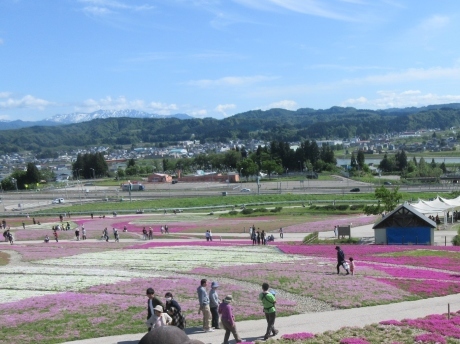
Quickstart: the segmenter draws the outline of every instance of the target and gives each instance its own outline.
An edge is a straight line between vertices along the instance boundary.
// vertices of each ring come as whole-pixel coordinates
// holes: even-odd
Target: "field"
[[[357,215],[329,215],[312,213],[300,216],[285,215],[242,217],[225,217],[193,214],[135,215],[102,218],[76,217],[67,218],[72,230],[60,232],[60,241],[46,244],[40,240],[58,222],[52,217],[41,217],[41,225],[26,224],[26,230],[21,227],[23,219],[12,219],[8,224],[13,227],[18,245],[1,244],[0,249],[0,342],[41,343],[47,344],[128,333],[140,333],[145,331],[146,304],[145,290],[152,286],[160,298],[169,290],[185,311],[188,327],[200,326],[200,317],[197,313],[196,289],[201,278],[220,281],[220,295],[232,294],[237,321],[261,318],[260,305],[256,298],[246,296],[258,294],[261,283],[266,281],[277,290],[277,313],[281,316],[313,311],[305,300],[314,300],[315,309],[325,310],[361,307],[460,293],[460,249],[455,247],[432,247],[353,245],[343,246],[346,254],[355,258],[358,273],[352,278],[342,278],[341,298],[336,298],[337,279],[334,245],[302,245],[298,242],[276,242],[265,246],[253,246],[246,235],[249,225],[275,234],[281,225],[286,233],[307,234],[313,231],[331,230],[334,224],[352,222],[356,225],[372,223],[376,218]],[[315,336],[305,333],[287,335],[279,342],[316,343],[413,343],[418,335],[420,343],[457,343],[460,339],[459,321],[455,320],[453,327],[426,325],[433,322],[442,325],[445,318],[433,315],[434,319],[382,323],[360,329],[346,329]],[[99,241],[104,227],[119,229],[121,236],[121,243]],[[75,241],[73,228],[83,225],[87,230],[89,241]],[[143,241],[141,230],[152,226],[154,240]],[[203,232],[212,229],[215,241],[205,242]],[[161,235],[159,228],[166,224],[170,227],[171,235]],[[128,232],[121,232],[125,226]]]

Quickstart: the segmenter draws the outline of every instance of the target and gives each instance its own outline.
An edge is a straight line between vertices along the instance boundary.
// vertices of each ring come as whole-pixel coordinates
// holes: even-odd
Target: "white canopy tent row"
[[[439,215],[441,212],[444,216],[444,224],[448,224],[447,223],[448,218],[447,213],[451,213],[448,215],[451,216],[454,211],[460,208],[460,196],[454,199],[445,199],[438,196],[433,200],[429,201],[420,200],[416,203],[412,203],[411,206],[421,213],[427,216],[430,215]]]

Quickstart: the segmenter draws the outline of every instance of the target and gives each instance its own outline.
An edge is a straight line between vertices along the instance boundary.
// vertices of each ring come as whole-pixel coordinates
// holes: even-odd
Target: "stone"
[[[196,340],[192,340],[186,335],[184,331],[175,326],[161,326],[163,327],[154,328],[149,332],[140,340],[138,344],[204,344],[203,342]]]

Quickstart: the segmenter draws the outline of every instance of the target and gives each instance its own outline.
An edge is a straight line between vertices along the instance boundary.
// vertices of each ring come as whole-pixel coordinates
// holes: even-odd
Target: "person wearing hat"
[[[172,321],[172,319],[168,314],[163,312],[163,307],[160,305],[158,305],[154,307],[154,313],[146,322],[149,329],[170,325]]]
[[[218,309],[218,313],[221,314],[221,318],[222,324],[226,332],[225,332],[223,344],[229,344],[229,339],[230,333],[232,333],[237,344],[242,342],[242,341],[238,333],[236,328],[236,324],[231,304],[233,300],[232,295],[227,295],[223,300],[223,302],[219,305]]]
[[[148,311],[147,320],[151,318],[154,314],[154,308],[158,305],[162,307],[162,311],[164,307],[164,306],[162,301],[158,298],[155,296],[155,292],[153,288],[148,288],[146,292],[147,298],[148,296],[147,309]],[[148,332],[151,328],[149,327]]]
[[[215,329],[219,329],[219,317],[218,308],[220,303],[217,291],[218,286],[220,285],[215,281],[214,280],[211,284],[211,290],[209,293],[210,305],[210,309],[212,317],[211,326],[215,328]]]
[[[349,271],[344,264],[345,262],[345,255],[342,249],[338,246],[336,246],[335,249],[337,252],[337,274],[341,273],[340,272],[340,266],[343,266],[346,271],[346,275],[349,275]]]

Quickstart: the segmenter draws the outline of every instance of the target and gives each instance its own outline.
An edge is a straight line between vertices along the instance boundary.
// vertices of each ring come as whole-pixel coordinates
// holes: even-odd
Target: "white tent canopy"
[[[447,216],[446,216],[448,212],[452,212],[458,208],[460,208],[460,196],[454,199],[444,199],[438,196],[434,200],[428,201],[420,200],[416,203],[411,204],[411,206],[421,213],[425,215],[436,215],[440,213],[444,213],[444,223],[447,223]]]

